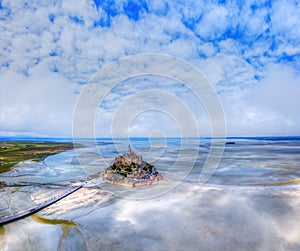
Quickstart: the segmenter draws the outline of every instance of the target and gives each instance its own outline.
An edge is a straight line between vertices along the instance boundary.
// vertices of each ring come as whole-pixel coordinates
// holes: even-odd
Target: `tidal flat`
[[[299,241],[300,231],[298,224],[300,220],[300,190],[296,187],[276,188],[246,188],[236,189],[225,186],[206,185],[202,186],[189,183],[182,183],[172,191],[156,198],[144,200],[135,200],[122,198],[99,191],[99,188],[87,188],[72,195],[33,216],[4,226],[5,232],[2,236],[1,250],[65,250],[73,248],[80,250],[139,250],[143,249],[150,250],[269,250],[299,250],[300,245]]]
[[[177,139],[164,142],[158,140],[154,142],[138,141],[132,144],[136,151],[143,154],[143,158],[157,166],[166,177],[163,182],[150,186],[131,188],[110,185],[97,178],[97,174],[110,164],[118,153],[127,151],[128,141],[106,142],[99,141],[95,147],[91,142],[76,151],[67,151],[44,158],[45,171],[43,176],[6,176],[0,175],[0,180],[7,183],[26,181],[26,185],[15,191],[16,187],[4,187],[0,195],[5,203],[1,203],[0,212],[4,213],[26,208],[30,205],[39,203],[66,190],[70,186],[85,181],[85,186],[69,196],[29,217],[4,225],[0,231],[0,250],[162,250],[300,250],[300,187],[298,182],[300,165],[300,140],[252,139],[235,139],[236,144],[226,146],[223,156],[216,170],[206,183],[199,184],[199,176],[208,154],[210,145],[209,141],[187,140],[181,142]],[[191,154],[197,153],[196,163],[191,162]],[[180,149],[183,155],[175,166]],[[27,183],[30,177],[34,183]],[[19,166],[19,170],[26,171]],[[58,174],[53,177],[52,172]]]
[[[20,162],[31,159],[37,162],[43,160],[45,157],[74,148],[74,145],[71,143],[46,142],[39,142],[41,141],[36,142],[24,141],[0,141],[0,173],[4,173],[10,171],[12,167]]]

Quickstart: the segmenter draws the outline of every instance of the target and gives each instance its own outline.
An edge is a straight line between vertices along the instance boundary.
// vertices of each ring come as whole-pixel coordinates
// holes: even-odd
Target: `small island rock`
[[[113,165],[108,167],[101,173],[101,177],[105,179],[107,183],[126,186],[132,187],[144,185],[150,185],[157,182],[163,180],[163,176],[157,170],[154,166],[144,161],[143,160],[141,155],[138,155],[132,151],[129,144],[129,150],[124,154],[115,158]]]

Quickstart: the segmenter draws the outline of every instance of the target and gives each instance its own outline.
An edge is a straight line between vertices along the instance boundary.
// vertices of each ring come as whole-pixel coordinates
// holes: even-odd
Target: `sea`
[[[143,155],[143,160],[152,164],[160,171],[172,179],[184,182],[216,184],[231,186],[258,185],[278,185],[295,183],[300,177],[300,137],[296,136],[284,137],[231,137],[224,139],[200,138],[142,138],[118,139],[105,138],[91,139],[51,138],[0,138],[0,140],[52,141],[59,142],[71,142],[78,143],[83,147],[47,157],[40,165],[33,162],[21,164],[13,171],[0,175],[0,181],[50,183],[79,180],[83,177],[100,172],[113,163],[113,158],[124,153],[130,148],[139,155]],[[206,174],[205,179],[202,178]]]
[[[28,161],[18,164],[9,172],[0,174],[0,180],[10,185],[0,190],[0,216],[25,209],[79,184],[85,183],[86,187],[80,190],[75,195],[40,211],[36,215],[19,220],[0,227],[0,250],[164,250],[300,250],[300,136],[285,137],[238,137],[216,138],[106,138],[89,139],[41,138],[1,138],[0,140],[12,140],[73,142],[80,146],[72,150],[49,156],[39,163]],[[109,185],[98,174],[113,163],[115,157],[125,153],[129,148],[137,154],[142,156],[144,161],[153,164],[164,177],[164,182],[150,186],[131,188]]]

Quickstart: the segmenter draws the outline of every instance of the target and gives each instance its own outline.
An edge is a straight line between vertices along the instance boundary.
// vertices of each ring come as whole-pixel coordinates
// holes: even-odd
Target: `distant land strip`
[[[31,141],[33,142],[27,141],[17,141],[0,141],[0,174],[10,171],[13,166],[23,161],[28,160],[36,161],[36,162],[44,160],[48,156],[62,152],[67,150],[71,150],[75,147],[79,147],[79,144],[74,145],[73,143],[55,142]]]

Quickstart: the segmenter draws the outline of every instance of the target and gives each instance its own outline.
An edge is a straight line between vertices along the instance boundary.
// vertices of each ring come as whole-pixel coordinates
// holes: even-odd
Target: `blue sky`
[[[0,7],[0,108],[0,135],[5,136],[23,135],[40,136],[72,136],[72,117],[78,95],[93,74],[102,67],[122,57],[139,53],[164,53],[185,59],[200,69],[215,88],[221,100],[225,112],[228,135],[300,135],[299,99],[300,95],[300,5],[299,1],[179,1],[103,1],[99,0],[73,1],[10,1],[0,0]],[[178,132],[171,126],[163,126],[172,122],[163,115],[152,113],[142,114],[134,121],[130,129],[131,135],[146,136],[157,130],[170,137]],[[114,113],[114,103],[139,91],[132,81],[128,81],[123,89],[117,88],[108,100],[115,98],[111,103],[106,102],[98,113],[98,126],[104,128],[97,136],[108,136]],[[191,99],[180,84],[170,83],[166,89],[192,107]],[[196,109],[191,108],[199,125],[206,124],[207,117]],[[163,80],[153,78],[145,83],[145,87],[150,85],[163,88]],[[205,125],[202,134],[207,134]]]

